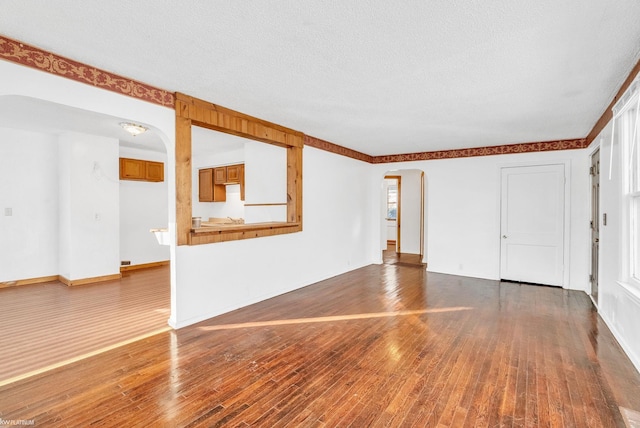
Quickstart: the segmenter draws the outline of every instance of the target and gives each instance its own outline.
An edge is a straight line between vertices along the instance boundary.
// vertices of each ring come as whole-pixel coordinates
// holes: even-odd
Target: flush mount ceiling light
[[[121,122],[119,125],[133,136],[136,136],[143,133],[149,129],[145,127],[144,126],[128,122]]]

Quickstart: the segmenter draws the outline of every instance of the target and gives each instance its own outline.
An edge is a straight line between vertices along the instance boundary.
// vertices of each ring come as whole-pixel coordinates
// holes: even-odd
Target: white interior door
[[[502,168],[501,201],[501,279],[549,285],[562,286],[564,271],[564,214],[565,196],[564,185],[565,181],[564,165],[545,165],[543,166],[509,167]]]

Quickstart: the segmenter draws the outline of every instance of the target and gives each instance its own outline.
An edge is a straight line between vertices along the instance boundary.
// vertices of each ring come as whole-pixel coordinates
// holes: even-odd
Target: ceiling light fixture
[[[141,125],[136,124],[128,122],[122,122],[121,121],[120,126],[128,132],[134,137],[138,135],[143,133],[148,130],[148,128]]]

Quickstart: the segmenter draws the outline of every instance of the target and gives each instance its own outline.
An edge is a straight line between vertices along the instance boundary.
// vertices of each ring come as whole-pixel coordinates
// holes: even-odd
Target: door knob
[[[505,239],[508,237],[506,235],[502,235],[502,238]]]

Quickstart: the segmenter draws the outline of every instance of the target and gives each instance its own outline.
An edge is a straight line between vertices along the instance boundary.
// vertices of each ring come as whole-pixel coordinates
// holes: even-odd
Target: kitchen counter
[[[202,222],[200,228],[192,228],[189,235],[189,245],[206,243],[210,243],[244,239],[266,236],[276,235],[295,232],[301,230],[301,222],[269,222],[245,224],[221,223]]]

